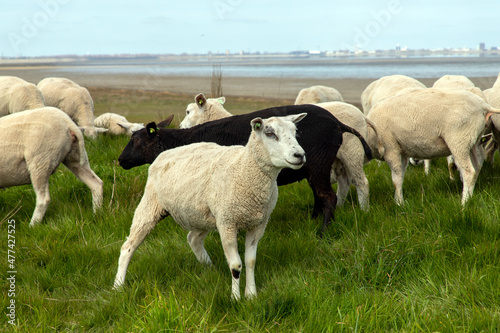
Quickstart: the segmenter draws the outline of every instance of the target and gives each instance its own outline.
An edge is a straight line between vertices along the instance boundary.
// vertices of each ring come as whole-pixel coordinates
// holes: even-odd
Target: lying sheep
[[[369,184],[363,169],[363,165],[367,161],[364,148],[359,139],[354,135],[350,134],[346,134],[340,147],[333,165],[331,176],[331,184],[338,183],[337,193],[337,206],[342,206],[348,193],[351,182],[356,186],[359,204],[363,210],[369,210]],[[202,101],[202,103],[193,103],[189,105],[185,117],[181,123],[186,128],[225,117],[232,116],[232,114],[225,110],[216,100],[210,99],[205,99],[203,94],[198,94],[195,99]],[[354,129],[367,139],[369,131],[366,116],[355,107],[349,104],[341,102],[329,102],[316,104],[328,111],[343,123]],[[370,134],[377,136],[374,124],[370,123]],[[216,113],[206,110],[220,110]]]
[[[106,128],[110,134],[115,135],[126,135],[131,136],[133,132],[137,131],[145,127],[143,123],[130,123],[124,116],[114,113],[105,113],[94,119],[94,126],[99,127]]]
[[[72,120],[76,123],[87,137],[94,138],[101,132],[107,132],[105,128],[94,127],[94,106],[92,98],[87,89],[68,79],[62,78],[51,77],[41,80],[37,85],[44,97],[46,105],[58,108],[68,114]]]
[[[366,89],[362,93],[361,98],[361,102],[364,114],[367,115],[375,104],[385,99],[396,95],[403,94],[416,89],[423,89],[427,87],[416,79],[403,75],[392,75],[388,76],[385,76],[369,84]]]
[[[81,131],[65,113],[58,109],[51,107],[46,107],[13,114],[0,118],[0,163],[0,188],[29,184],[33,184],[36,195],[36,206],[30,223],[32,227],[43,219],[50,200],[49,187],[49,178],[56,170],[61,162],[79,179],[89,187],[92,193],[94,211],[101,206],[103,197],[103,183],[90,167]]]
[[[232,276],[232,299],[240,300],[239,280],[242,268],[242,262],[238,254],[237,233],[241,230],[247,230],[245,246],[245,264],[247,268],[245,296],[251,298],[257,295],[254,273],[257,245],[263,235],[270,215],[276,204],[278,195],[277,176],[282,168],[300,169],[305,162],[305,154],[295,137],[296,131],[295,124],[307,115],[304,113],[285,117],[272,117],[268,119],[255,118],[250,123],[252,131],[246,146],[220,146],[214,143],[196,143],[162,152],[150,166],[148,178],[143,197],[135,212],[129,236],[121,249],[118,270],[114,285],[115,289],[123,285],[128,265],[136,249],[159,221],[169,215],[181,226],[189,231],[187,240],[200,263],[211,264],[211,260],[203,245],[204,240],[210,230],[217,230],[220,235],[223,248]],[[154,125],[148,123],[147,130],[149,134],[158,131]]]
[[[477,95],[465,90],[450,90],[429,88],[415,91],[402,95],[391,97],[376,104],[370,112],[368,116],[376,125],[385,150],[384,159],[390,166],[392,174],[392,180],[395,187],[395,199],[398,204],[403,204],[402,184],[409,156],[425,159],[430,159],[452,155],[463,179],[462,206],[466,203],[472,194],[481,165],[478,148],[486,123],[491,115],[500,111],[493,108]]]
[[[20,78],[12,76],[0,76],[0,117],[9,114],[21,111],[34,109],[44,107],[45,105],[44,99],[41,92],[37,87],[37,86]]]
[[[343,98],[339,91],[333,88],[321,85],[311,86],[312,87],[301,89],[295,101],[294,105],[307,104],[313,104],[325,102],[337,101],[344,102]]]
[[[195,103],[188,104],[186,111],[186,115],[182,122],[180,123],[179,128],[188,128],[205,122],[232,116],[229,112],[224,109],[223,105],[225,101],[225,97],[214,98],[206,99],[205,95],[201,93],[195,96]]]
[[[324,217],[321,232],[325,231],[330,222],[334,217],[337,199],[330,182],[330,177],[332,165],[343,140],[342,134],[346,132],[355,134],[363,145],[367,158],[371,158],[371,151],[363,137],[355,130],[337,120],[334,116],[322,108],[308,104],[304,105],[276,107],[212,121],[188,129],[161,129],[153,135],[145,129],[135,132],[119,158],[120,166],[126,169],[152,162],[162,151],[184,145],[197,142],[213,142],[223,145],[243,145],[248,140],[249,132],[248,124],[250,120],[257,117],[266,118],[274,116],[284,116],[306,112],[308,116],[298,124],[298,140],[308,156],[308,161],[301,170],[283,169],[278,177],[278,185],[286,185],[306,178],[314,194],[313,218],[323,213]],[[173,118],[158,124],[159,127],[167,127]]]

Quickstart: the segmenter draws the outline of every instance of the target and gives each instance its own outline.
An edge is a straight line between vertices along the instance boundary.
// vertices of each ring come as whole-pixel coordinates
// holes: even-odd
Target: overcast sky
[[[153,54],[175,53],[238,52],[287,52],[297,50],[320,50],[357,49],[368,50],[393,48],[398,44],[412,49],[421,48],[477,48],[480,42],[485,42],[487,47],[500,46],[500,1],[496,0],[411,0],[353,0],[349,1],[317,0],[195,0],[184,1],[158,0],[124,0],[118,1],[94,0],[23,0],[9,1],[3,0],[0,5],[0,56],[41,56],[74,54],[79,55],[148,53]]]

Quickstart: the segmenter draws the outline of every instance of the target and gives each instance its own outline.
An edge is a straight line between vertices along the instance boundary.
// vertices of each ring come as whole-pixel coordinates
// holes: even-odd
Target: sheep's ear
[[[127,130],[131,127],[129,125],[120,123],[117,123],[117,125],[126,130]]]
[[[167,128],[170,124],[172,121],[174,117],[174,115],[172,115],[170,116],[161,122],[157,125],[160,128]]]
[[[206,104],[207,100],[203,93],[200,93],[195,97],[195,101],[199,108],[203,108]]]
[[[155,122],[152,122],[147,124],[146,129],[149,136],[152,137],[156,136],[158,131],[158,128]]]
[[[293,123],[297,123],[301,121],[307,114],[308,113],[300,113],[302,114],[292,115],[288,116],[288,120],[292,121]]]
[[[262,118],[259,117],[254,119],[251,122],[252,129],[257,132],[262,130],[262,125],[263,121]]]
[[[225,97],[219,97],[215,99],[222,105],[224,104],[226,100]]]

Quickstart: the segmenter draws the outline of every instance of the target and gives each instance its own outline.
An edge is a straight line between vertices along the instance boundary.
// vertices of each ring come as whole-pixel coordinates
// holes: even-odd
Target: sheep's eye
[[[186,115],[189,115],[189,112],[191,111],[187,110],[186,111]]]
[[[272,132],[265,132],[265,135],[270,138],[277,140],[278,140],[278,137]]]

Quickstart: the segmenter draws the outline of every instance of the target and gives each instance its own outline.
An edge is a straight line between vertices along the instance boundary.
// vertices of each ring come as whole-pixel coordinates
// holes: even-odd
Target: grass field
[[[52,202],[42,223],[34,228],[27,227],[35,205],[35,195],[30,185],[0,190],[0,270],[2,277],[0,331],[27,332],[158,332],[163,331],[206,332],[499,332],[500,325],[500,158],[483,166],[473,197],[464,209],[460,204],[462,186],[460,181],[450,182],[444,158],[433,162],[430,176],[425,176],[422,167],[409,167],[404,183],[405,207],[395,206],[389,168],[372,160],[365,168],[370,184],[371,209],[368,213],[360,211],[353,188],[345,206],[336,210],[336,219],[323,239],[317,236],[322,220],[309,218],[314,201],[306,181],[281,187],[278,201],[258,250],[256,270],[258,298],[235,303],[230,300],[231,279],[217,232],[211,233],[204,243],[214,263],[213,269],[198,263],[186,240],[186,233],[170,217],[159,223],[139,248],[131,261],[123,290],[112,290],[120,248],[128,235],[133,213],[141,197],[147,177],[147,165],[125,171],[115,162],[129,138],[104,135],[93,141],[87,139],[86,146],[92,168],[104,182],[104,202],[101,210],[93,215],[90,190],[62,166],[50,179]],[[160,120],[174,111],[181,117],[192,96],[172,96],[146,92],[135,93],[111,91],[93,91],[97,114],[126,109],[132,121]],[[227,110],[247,112],[275,104],[282,101],[228,100]],[[8,323],[9,304],[15,300],[15,327]],[[15,224],[15,247],[8,248],[9,226]],[[15,265],[15,283],[8,279],[11,264]],[[243,232],[238,239],[242,256],[244,244]],[[8,250],[13,250],[15,259],[9,263]]]

